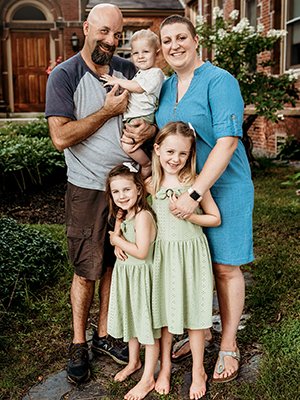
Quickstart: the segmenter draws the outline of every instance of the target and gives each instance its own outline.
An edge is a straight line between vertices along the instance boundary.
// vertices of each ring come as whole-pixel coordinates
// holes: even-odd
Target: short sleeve
[[[136,75],[134,79],[134,80],[138,82],[140,86],[144,89],[147,94],[153,94],[157,97],[160,97],[159,96],[165,77],[162,71],[158,68],[151,68],[151,69],[144,71],[139,71]]]
[[[46,97],[45,117],[54,116],[61,116],[69,118],[75,121],[74,110],[74,100],[73,102],[74,89],[71,84],[70,79],[67,73],[64,69],[56,67],[51,73],[48,78],[47,84]]]
[[[220,70],[220,73],[212,79],[209,85],[209,102],[212,118],[212,124],[214,135],[216,139],[228,136],[235,136],[242,137],[243,133],[242,128],[243,121],[244,103],[241,94],[238,82],[231,74],[224,70]]]

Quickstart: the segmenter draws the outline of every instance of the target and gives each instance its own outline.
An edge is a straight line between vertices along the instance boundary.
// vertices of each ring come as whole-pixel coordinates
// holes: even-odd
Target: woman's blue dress
[[[231,74],[207,61],[195,70],[193,79],[187,91],[177,104],[177,74],[175,73],[165,81],[160,96],[159,107],[156,113],[156,121],[160,129],[169,121],[181,121],[192,124],[197,134],[197,172],[201,170],[217,139],[228,136],[242,137],[242,129],[244,105],[237,80]],[[230,265],[240,265],[253,261],[253,247],[252,218],[254,199],[254,192],[250,168],[243,143],[239,139],[237,148],[234,153],[228,166],[222,175],[211,188],[211,192],[220,210],[222,221],[220,227],[206,228],[205,230],[209,243],[213,262]]]

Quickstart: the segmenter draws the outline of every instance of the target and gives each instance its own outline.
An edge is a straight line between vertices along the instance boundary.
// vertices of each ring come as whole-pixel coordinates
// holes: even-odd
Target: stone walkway
[[[142,373],[142,369],[132,375],[130,385],[114,383],[112,378],[121,368],[111,358],[104,355],[93,360],[91,352],[92,378],[88,383],[77,386],[73,385],[67,381],[66,370],[60,371],[48,377],[42,382],[32,387],[23,400],[101,400],[122,399],[124,394],[134,385],[134,381],[138,381]],[[250,350],[241,349],[242,357],[242,361],[238,381],[245,381],[250,382],[256,380],[261,354],[259,345],[253,344]],[[188,399],[189,388],[191,383],[191,358],[179,363],[173,364],[172,371],[172,376],[176,377],[175,385],[178,393],[177,400]],[[218,345],[216,344],[205,353],[205,366],[209,377],[211,377],[214,365],[218,352]],[[221,329],[221,324],[218,312],[218,305],[216,296],[215,294],[214,299],[213,334],[217,344]],[[244,328],[247,321],[251,316],[243,314],[239,328],[240,330]],[[156,393],[150,393],[145,400],[152,400],[160,398]],[[251,284],[251,275],[246,272],[245,277],[247,286]],[[92,334],[90,330],[87,334],[90,341]]]

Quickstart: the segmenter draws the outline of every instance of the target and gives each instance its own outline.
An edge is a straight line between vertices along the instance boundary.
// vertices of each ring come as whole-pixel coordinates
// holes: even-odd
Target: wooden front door
[[[15,112],[43,112],[45,109],[45,94],[47,78],[46,69],[48,65],[50,57],[49,42],[49,33],[43,32],[12,32],[11,36],[12,42],[12,56],[13,78],[14,102]]]

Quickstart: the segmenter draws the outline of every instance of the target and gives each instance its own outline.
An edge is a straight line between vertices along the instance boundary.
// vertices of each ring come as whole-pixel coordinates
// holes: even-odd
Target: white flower
[[[242,18],[238,24],[232,28],[232,31],[238,33],[242,33],[245,29],[249,29],[248,28],[250,24],[249,25],[249,20],[246,18]]]
[[[214,20],[218,18],[219,17],[223,17],[223,10],[222,10],[218,7],[214,7],[213,9],[212,16],[213,14],[213,18]]]
[[[196,18],[196,22],[198,25],[202,25],[206,22],[206,18],[202,15],[198,15]]]
[[[298,75],[296,71],[294,69],[290,69],[286,71],[285,74],[287,74],[290,81],[292,81],[296,79],[298,79]]]
[[[280,120],[284,120],[284,115],[282,114],[277,114],[277,118]]]
[[[229,15],[229,18],[232,20],[237,20],[239,15],[239,10],[234,9]]]
[[[228,35],[226,31],[222,28],[220,28],[217,32],[217,36],[222,40],[224,38]]]
[[[262,23],[258,23],[257,28],[258,29],[256,29],[258,33],[262,33],[264,30],[264,25]]]
[[[287,31],[285,30],[280,30],[272,29],[267,32],[267,37],[273,38],[272,37],[278,38],[282,38],[286,36],[287,35]]]

